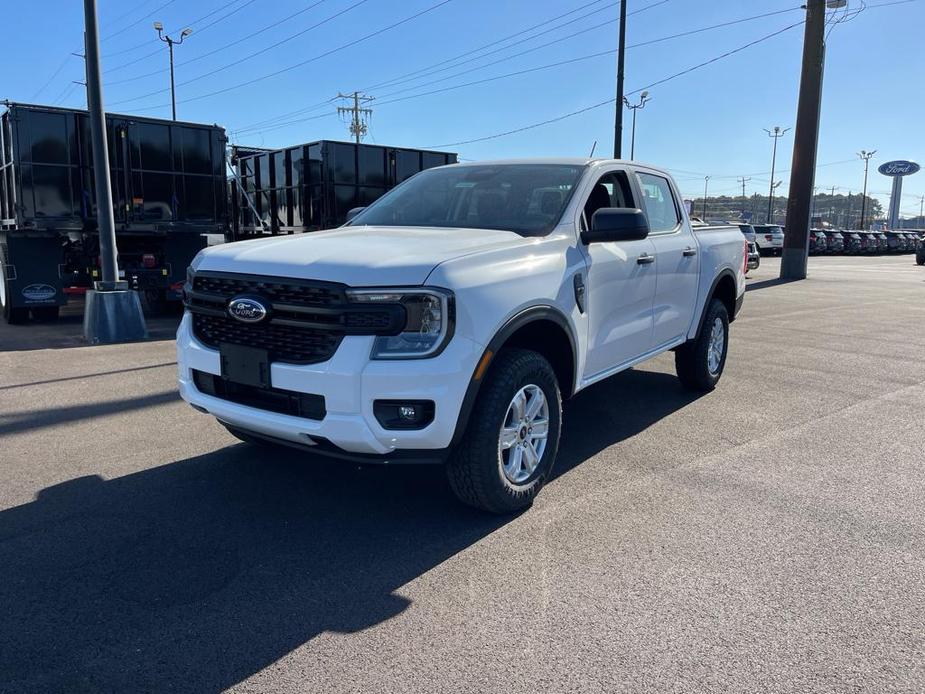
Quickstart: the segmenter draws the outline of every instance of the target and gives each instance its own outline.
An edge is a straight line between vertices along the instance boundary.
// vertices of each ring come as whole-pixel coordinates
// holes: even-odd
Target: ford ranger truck
[[[666,171],[637,163],[614,160],[544,159],[456,164],[422,171],[365,208],[353,210],[347,225],[330,230],[232,243],[204,249],[193,261],[185,288],[185,311],[177,336],[180,395],[197,410],[212,415],[237,438],[253,444],[282,444],[355,462],[427,462],[444,464],[451,487],[463,502],[491,512],[510,513],[527,507],[550,478],[560,443],[562,402],[588,386],[672,349],[679,379],[688,389],[713,390],[722,375],[729,346],[729,327],[743,303],[746,244],[737,225],[692,228],[675,183]]]

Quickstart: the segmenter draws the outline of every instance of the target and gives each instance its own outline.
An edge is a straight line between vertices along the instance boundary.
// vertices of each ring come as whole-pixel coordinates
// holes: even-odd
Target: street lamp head
[[[185,28],[181,33],[181,37],[185,37],[189,36],[192,32],[192,28]]]
[[[154,29],[158,31],[159,32],[163,30],[163,24],[160,22],[155,21],[153,24]]]
[[[643,91],[640,96],[642,100],[647,100],[649,97],[649,92],[647,91]]]

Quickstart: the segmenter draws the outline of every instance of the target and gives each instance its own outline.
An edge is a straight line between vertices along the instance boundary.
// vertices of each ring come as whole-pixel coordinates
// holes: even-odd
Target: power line
[[[224,93],[280,75],[357,44],[397,27],[435,10],[454,0],[440,0],[440,1],[410,16],[337,47],[300,62],[258,77],[247,80],[224,88],[189,98],[183,102],[199,100]],[[235,62],[221,67],[182,83],[181,86],[203,79],[269,50],[296,37],[292,36]],[[328,21],[368,1],[369,0],[357,0],[359,1],[323,21]],[[166,91],[158,90],[148,94],[116,102],[112,105],[133,101]],[[144,107],[138,110],[149,110],[162,107],[158,106]]]
[[[388,98],[406,91],[432,85],[492,66],[576,36],[591,30],[614,23],[615,19],[573,33],[566,36],[485,64],[411,87],[404,88],[384,95],[380,98],[390,100],[378,101],[379,105],[385,105],[409,99],[426,96],[534,72],[611,54],[617,51],[613,49],[588,55],[504,74],[448,87],[392,99]],[[739,19],[688,31],[682,33],[656,39],[627,47],[633,48],[670,39],[708,31],[714,29],[799,9],[795,7],[788,9]],[[272,124],[273,129],[287,125],[299,123],[301,119],[292,120],[279,124],[276,119],[268,119],[249,127],[237,130],[238,133],[256,131],[262,131],[265,124]],[[315,111],[327,103],[323,102],[292,113],[293,114]],[[655,3],[636,11],[636,13],[649,9],[661,3]]]
[[[599,4],[604,0],[594,0],[567,12],[478,47],[444,60],[364,88],[365,92],[373,89],[402,81],[406,78],[432,69],[478,52],[534,30],[594,5]],[[237,130],[238,133],[253,130],[258,126],[275,123],[283,119],[310,112],[328,104],[332,100],[328,100],[288,112],[247,125]],[[601,9],[613,6],[617,3],[612,3]],[[525,39],[529,40],[539,35]],[[595,10],[591,14],[601,10]]]
[[[218,13],[229,9],[243,0],[233,0],[230,4],[226,3],[215,9],[203,16],[191,21],[175,23],[177,27],[195,27],[202,22]],[[197,34],[207,30],[211,27],[236,13],[257,0],[247,0],[242,4],[223,15],[214,21],[204,26],[196,29]],[[140,48],[145,47],[150,43],[146,41],[145,42],[117,51],[104,55],[103,58],[109,58],[138,50]],[[142,57],[129,62],[115,68],[111,68],[103,72],[110,72],[138,62],[155,54],[149,53]],[[166,33],[173,33],[173,30]]]
[[[463,141],[428,146],[428,148],[438,148],[456,146],[486,141],[515,134],[560,121],[614,103],[615,97],[597,103],[547,120],[495,134]],[[625,94],[629,96],[678,78],[763,42],[775,37],[803,24],[805,22],[801,21],[769,34],[703,62],[645,86]]]
[[[105,36],[100,39],[101,43],[111,39],[147,20],[162,10],[175,3],[178,0],[168,0],[168,1],[159,6],[144,16],[119,30]]]
[[[302,9],[261,28],[251,32],[233,41],[227,41],[217,48],[195,56],[187,60],[177,63],[178,67],[188,65],[229,49],[241,43],[250,42],[257,36],[291,20],[300,15],[313,9],[327,0],[319,0]],[[136,81],[163,73],[163,68],[154,71],[115,81],[107,82],[112,85]],[[137,60],[111,69],[112,72],[139,61]],[[221,18],[197,31],[201,32],[225,18]],[[226,15],[230,16],[247,5],[245,5]]]

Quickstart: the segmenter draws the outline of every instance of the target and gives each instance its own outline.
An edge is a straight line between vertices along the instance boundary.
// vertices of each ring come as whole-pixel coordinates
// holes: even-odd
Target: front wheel
[[[480,390],[463,439],[447,463],[447,475],[451,488],[462,502],[479,509],[500,514],[513,513],[529,507],[550,475],[557,454],[561,427],[561,396],[556,376],[549,362],[538,353],[521,348],[502,351],[492,365]]]
[[[709,391],[715,388],[722,374],[728,350],[729,316],[725,305],[717,299],[712,298],[697,336],[680,347],[675,352],[676,372],[683,385],[689,389],[699,391]]]

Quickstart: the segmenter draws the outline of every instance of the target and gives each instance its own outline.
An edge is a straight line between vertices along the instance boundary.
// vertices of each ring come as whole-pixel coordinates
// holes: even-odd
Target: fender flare
[[[705,317],[707,312],[707,308],[714,297],[719,283],[723,278],[728,276],[732,279],[734,286],[737,286],[735,273],[727,267],[720,271],[714,280],[703,304],[699,318],[695,335],[699,334],[702,328]],[[730,324],[735,318],[735,310],[729,316]]]
[[[480,371],[484,374],[491,362],[505,343],[516,331],[530,323],[542,320],[551,320],[564,330],[569,340],[574,365],[577,370],[578,363],[577,345],[574,333],[568,320],[562,312],[550,305],[540,305],[527,308],[511,317],[499,328],[481,355],[472,374],[462,402],[450,446],[454,447],[461,441],[466,429],[482,383]]]

